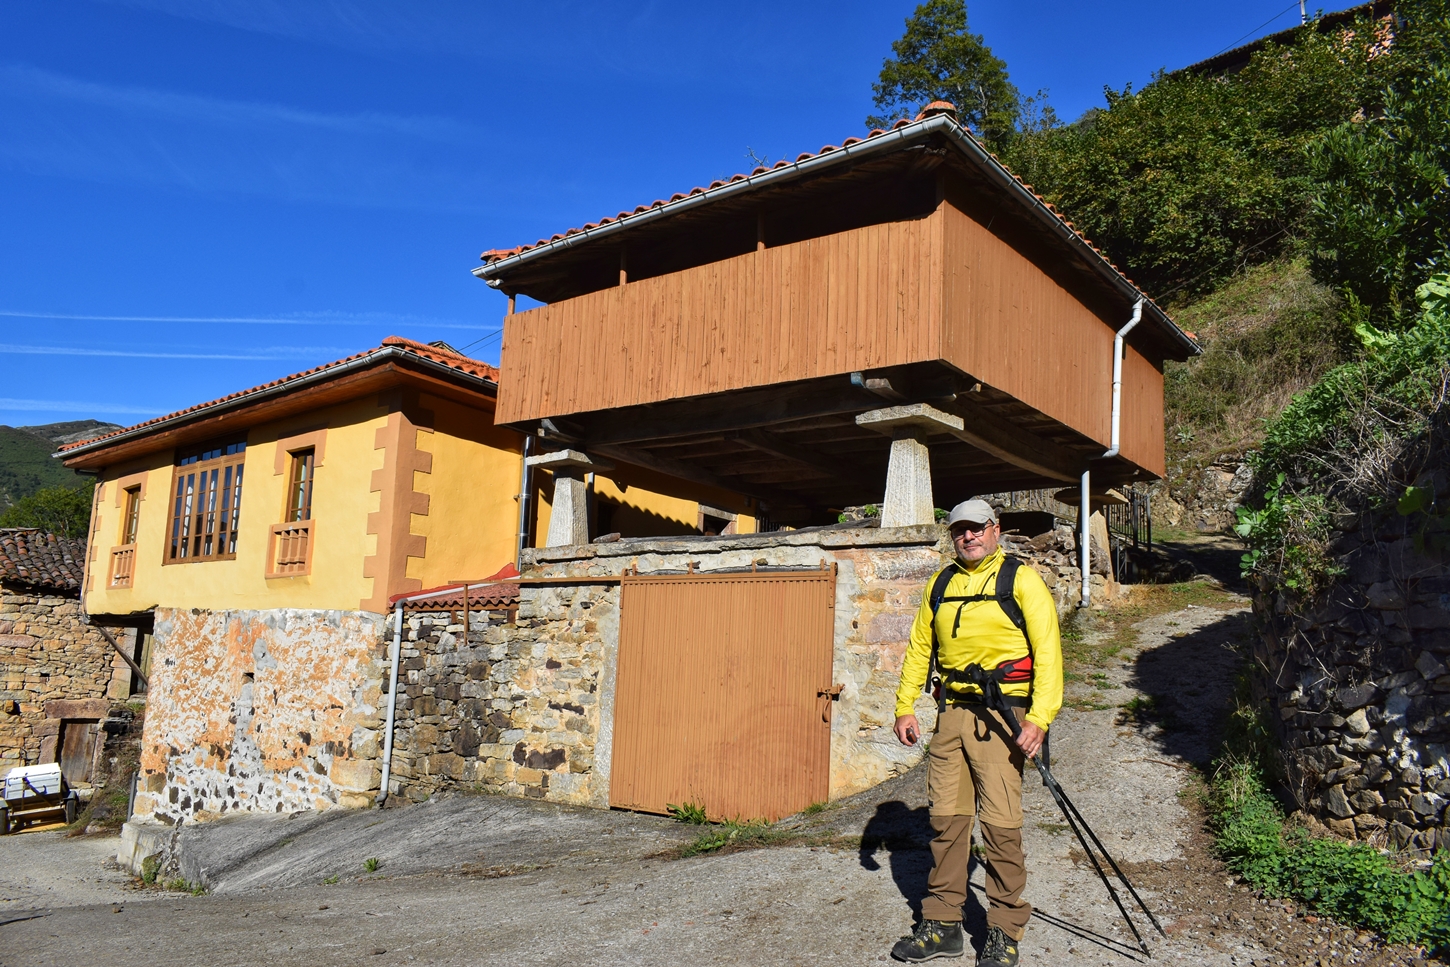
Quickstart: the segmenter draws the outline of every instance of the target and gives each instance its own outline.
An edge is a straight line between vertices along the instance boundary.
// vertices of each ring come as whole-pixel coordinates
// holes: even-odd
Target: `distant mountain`
[[[84,485],[85,480],[50,456],[60,445],[97,436],[121,428],[117,425],[94,420],[81,420],[18,428],[0,425],[0,509],[7,508],[21,498],[48,487],[59,486],[78,487]]]
[[[93,420],[79,420],[14,428],[48,440],[56,446],[93,438],[123,428],[119,425]]]

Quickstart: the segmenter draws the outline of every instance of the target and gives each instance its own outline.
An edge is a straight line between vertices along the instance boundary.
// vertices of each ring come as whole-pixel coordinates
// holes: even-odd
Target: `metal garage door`
[[[663,814],[667,804],[695,803],[704,807],[711,819],[776,819],[828,798],[835,569],[796,572],[625,577],[622,587],[610,795],[613,806]]]

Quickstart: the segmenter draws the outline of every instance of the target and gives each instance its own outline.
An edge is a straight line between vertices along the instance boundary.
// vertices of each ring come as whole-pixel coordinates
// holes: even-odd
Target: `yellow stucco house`
[[[521,547],[600,537],[600,527],[627,537],[694,533],[713,527],[755,530],[747,500],[646,471],[600,465],[583,472],[558,460],[560,453],[523,434],[493,425],[500,372],[445,345],[391,337],[366,352],[61,449],[66,466],[97,476],[83,589],[83,606],[97,623],[133,627],[150,685],[135,813],[174,821],[218,815],[228,810],[273,811],[369,803],[379,790],[378,736],[385,693],[384,616],[398,595],[493,575],[518,560]],[[561,528],[567,493],[572,524]]]
[[[542,545],[550,530],[552,475],[529,474],[531,491],[522,517],[518,499],[524,479],[524,436],[492,425],[498,369],[448,348],[392,337],[375,349],[62,449],[65,466],[97,476],[85,584],[85,604],[91,615],[132,616],[160,607],[214,610],[293,608],[387,612],[389,598],[409,591],[491,575],[518,557],[521,523],[528,546]],[[731,529],[754,530],[747,501],[628,466],[590,475],[596,528],[636,537],[692,532],[725,509]]]

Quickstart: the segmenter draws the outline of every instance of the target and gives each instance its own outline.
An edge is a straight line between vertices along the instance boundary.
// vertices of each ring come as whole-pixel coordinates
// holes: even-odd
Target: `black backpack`
[[[935,685],[940,685],[940,678],[934,678],[939,669],[938,662],[939,643],[936,631],[935,617],[943,602],[961,602],[953,627],[953,636],[958,629],[962,610],[966,603],[994,600],[1027,641],[1029,655],[1022,659],[1006,662],[995,670],[996,677],[1003,682],[1031,681],[1031,641],[1027,631],[1025,617],[1014,596],[1015,580],[1022,561],[1014,556],[1005,556],[995,578],[993,593],[961,596],[947,596],[946,591],[952,577],[960,565],[955,562],[942,570],[933,583],[929,596],[932,616],[932,642],[931,657],[924,691],[930,693]]]

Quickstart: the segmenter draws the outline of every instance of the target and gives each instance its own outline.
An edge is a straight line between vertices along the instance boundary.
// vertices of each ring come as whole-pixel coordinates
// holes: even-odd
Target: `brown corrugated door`
[[[767,573],[625,577],[622,588],[610,793],[612,806],[664,814],[667,804],[703,805],[711,819],[776,819],[828,798],[835,579],[834,570]]]

